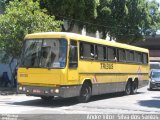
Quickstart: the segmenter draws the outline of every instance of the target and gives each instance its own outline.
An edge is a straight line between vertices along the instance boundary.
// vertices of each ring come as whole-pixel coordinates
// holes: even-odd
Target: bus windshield
[[[28,67],[32,68],[36,67],[47,68],[64,68],[66,64],[67,42],[65,39],[32,39],[30,40],[26,40],[24,46],[21,58],[21,67]]]

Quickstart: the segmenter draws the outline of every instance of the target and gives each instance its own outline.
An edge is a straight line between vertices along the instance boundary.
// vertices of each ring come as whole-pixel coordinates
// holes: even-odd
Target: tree
[[[9,2],[10,1],[12,0],[1,0],[0,3],[0,10],[1,12],[5,11],[5,7]]]
[[[23,39],[26,34],[36,32],[55,31],[60,31],[60,25],[63,23],[60,21],[55,21],[55,20],[54,16],[50,16],[45,13],[48,12],[44,9],[40,9],[39,4],[38,2],[34,2],[31,0],[22,0],[20,3],[19,0],[13,0],[15,1],[9,3],[9,4],[6,8],[6,12],[5,10],[4,14],[0,15],[0,47],[10,56],[17,58],[20,56],[20,53],[22,46]]]
[[[121,42],[131,44],[136,41],[143,40],[146,36],[150,35],[154,36],[157,29],[159,28],[160,24],[160,14],[158,9],[159,7],[158,3],[154,0],[153,1],[143,0],[41,0],[41,6],[45,7],[49,10],[49,14],[57,16],[56,17],[56,19],[68,21],[68,29],[65,29],[63,25],[63,31],[72,31],[72,29],[75,24],[79,26],[79,28],[82,28],[85,24],[87,31],[91,31],[94,32],[98,30],[103,34],[102,38],[106,38],[106,34],[114,38],[119,42]]]
[[[146,28],[144,28],[144,31],[146,35],[152,35],[154,37],[156,34],[156,32],[159,28],[160,30],[160,14],[159,7],[159,3],[158,3],[154,0],[152,1],[151,1],[147,3],[148,9],[148,15],[150,16],[146,17],[150,20],[148,20],[149,22],[148,21],[149,26]]]
[[[37,32],[57,31],[60,31],[61,29],[60,27],[62,23],[61,21],[56,21],[54,16],[50,16],[46,14],[48,12],[44,9],[40,9],[39,2],[34,2],[31,0],[21,0],[19,3],[19,0],[14,0],[8,4],[4,13],[0,15],[0,49],[4,51],[8,57],[9,56],[13,58],[12,59],[11,61],[15,58],[19,59],[20,56],[23,43],[23,38],[24,40],[25,35],[30,33]]]
[[[150,2],[146,2],[146,0],[101,0],[100,5],[98,8],[98,15],[97,20],[99,24],[103,25],[104,26],[99,26],[98,29],[100,31],[103,33],[103,38],[105,38],[107,33],[111,36],[117,39],[117,41],[131,44],[132,43],[143,39],[145,35],[146,36],[149,35],[155,31],[155,28],[158,28],[160,21],[159,13],[158,8],[158,4],[154,1]],[[152,16],[150,12],[152,9],[154,12],[154,14]]]
[[[94,29],[98,29],[101,33],[102,31],[102,38],[104,39],[106,38],[106,34],[110,32],[114,25],[113,22],[114,24],[113,18],[111,14],[112,14],[111,7],[112,0],[100,0],[100,4],[97,8],[98,15],[96,19],[96,24],[99,26],[95,26],[96,28]]]
[[[3,12],[5,8],[5,6],[6,0],[1,0],[0,3],[0,12]]]
[[[122,0],[125,1],[125,5],[128,12],[127,13],[123,18],[122,21],[120,18],[119,21],[119,27],[115,33],[116,33],[115,36],[117,39],[117,41],[124,42],[130,44],[136,41],[141,40],[143,39],[143,35],[141,30],[143,26],[144,27],[148,27],[144,24],[148,21],[144,21],[148,15],[148,13],[146,5],[146,0],[127,0],[129,1]]]
[[[41,4],[42,6],[47,8],[49,12],[49,14],[57,16],[56,17],[56,19],[63,20],[67,21],[68,25],[68,27],[67,29],[63,26],[62,25],[63,31],[72,31],[74,25],[76,24],[80,27],[82,27],[83,25],[87,25],[89,24],[83,22],[85,21],[89,22],[94,21],[97,16],[97,9],[96,9],[99,3],[99,0],[41,0]]]

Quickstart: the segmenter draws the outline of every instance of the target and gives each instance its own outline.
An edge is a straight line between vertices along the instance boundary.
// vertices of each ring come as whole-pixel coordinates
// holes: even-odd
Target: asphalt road
[[[34,118],[34,120],[38,119],[39,120],[46,118],[46,119],[53,118],[53,116],[47,114],[55,114],[53,115],[60,114],[64,115],[73,114],[79,114],[79,116],[81,116],[81,114],[87,114],[85,115],[92,114],[160,114],[160,90],[148,91],[146,86],[143,88],[139,89],[137,94],[133,95],[125,96],[121,93],[107,94],[103,95],[95,96],[92,97],[90,102],[86,103],[78,103],[78,102],[75,98],[65,99],[55,100],[50,102],[46,102],[37,97],[26,96],[21,94],[22,95],[8,95],[0,96],[0,114],[4,115],[9,114],[27,114],[26,117]],[[67,116],[73,118],[69,120],[72,120],[74,118],[70,116]],[[82,117],[77,118],[82,119]]]

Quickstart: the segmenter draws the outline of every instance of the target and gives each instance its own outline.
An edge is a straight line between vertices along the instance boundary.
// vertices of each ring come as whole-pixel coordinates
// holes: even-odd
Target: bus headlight
[[[51,88],[50,93],[54,93],[54,90],[52,89]]]
[[[21,92],[23,88],[22,87],[21,85],[19,88],[19,89]]]
[[[55,93],[59,93],[59,89],[55,89]]]

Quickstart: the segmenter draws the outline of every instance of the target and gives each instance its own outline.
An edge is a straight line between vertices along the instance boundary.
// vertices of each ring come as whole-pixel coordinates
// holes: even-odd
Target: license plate
[[[33,93],[42,93],[42,91],[38,89],[33,89]]]

